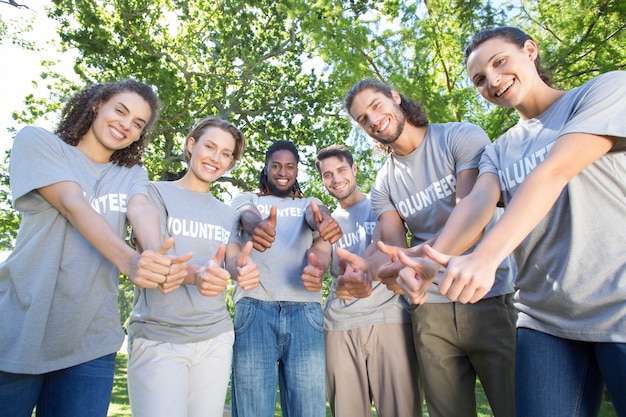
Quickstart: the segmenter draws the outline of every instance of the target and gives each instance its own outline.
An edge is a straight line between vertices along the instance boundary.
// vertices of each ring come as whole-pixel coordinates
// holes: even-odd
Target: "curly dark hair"
[[[267,163],[270,157],[277,151],[286,150],[290,152],[295,156],[297,163],[299,163],[300,159],[297,147],[290,141],[286,140],[277,140],[270,145],[265,153],[265,165],[259,176],[259,195],[272,195],[268,182],[267,167]],[[303,198],[304,195],[297,180],[297,178],[292,188],[292,198]]]
[[[349,90],[344,99],[344,106],[347,112],[354,118],[350,110],[357,94],[368,89],[381,93],[387,97],[393,99],[392,91],[394,89],[380,81],[373,79],[364,79],[353,85]],[[405,116],[408,123],[416,127],[423,127],[429,124],[426,110],[423,104],[408,98],[398,92],[401,100],[399,106]],[[391,148],[387,145],[376,142],[376,147],[384,153],[389,155]]]
[[[110,161],[122,166],[129,167],[136,165],[142,165],[142,160],[145,149],[150,140],[149,133],[158,117],[160,105],[157,96],[152,87],[144,83],[130,79],[115,82],[94,84],[76,94],[68,101],[61,114],[61,120],[55,132],[63,141],[73,146],[77,145],[87,133],[96,117],[98,108],[116,95],[125,92],[132,92],[137,94],[147,102],[151,109],[151,116],[143,129],[139,139],[124,149],[116,150],[112,155]]]
[[[529,40],[534,41],[531,36],[519,29],[514,27],[503,26],[484,30],[473,36],[464,50],[464,59],[466,64],[471,53],[484,42],[493,38],[501,38],[508,42],[523,48],[526,41]],[[542,68],[539,53],[534,62],[537,71],[540,77],[550,88],[554,82],[548,70],[544,68]]]

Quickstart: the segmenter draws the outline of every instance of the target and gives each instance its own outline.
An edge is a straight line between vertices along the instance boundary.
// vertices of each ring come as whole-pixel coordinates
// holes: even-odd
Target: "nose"
[[[132,124],[132,119],[128,117],[123,117],[120,121],[121,126],[125,129],[129,129]]]
[[[210,156],[211,160],[215,162],[219,162],[220,158],[220,152],[219,150],[214,150]]]
[[[380,119],[382,119],[377,115],[371,115],[369,116],[368,117],[368,122],[371,128],[376,129],[380,123]]]
[[[494,87],[499,85],[501,81],[501,76],[500,74],[495,72],[491,72],[491,73],[487,75],[489,83],[489,85],[494,86]]]

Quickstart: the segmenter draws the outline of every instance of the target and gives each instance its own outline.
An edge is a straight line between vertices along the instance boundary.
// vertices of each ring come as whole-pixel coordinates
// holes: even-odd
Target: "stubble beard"
[[[378,142],[385,145],[390,145],[397,141],[403,131],[406,122],[406,118],[400,106],[396,104],[392,112],[395,122],[395,131],[389,136],[381,136],[373,135],[372,137]]]
[[[287,197],[289,197],[293,192],[293,185],[288,189],[287,190],[279,188],[270,180],[268,182],[268,187],[271,194],[271,195],[282,198]]]

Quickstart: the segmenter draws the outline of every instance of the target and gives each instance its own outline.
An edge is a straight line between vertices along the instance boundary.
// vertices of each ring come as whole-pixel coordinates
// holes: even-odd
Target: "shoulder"
[[[43,149],[57,148],[63,146],[69,146],[53,133],[43,128],[34,126],[26,126],[17,133],[14,139],[13,147],[22,147]]]

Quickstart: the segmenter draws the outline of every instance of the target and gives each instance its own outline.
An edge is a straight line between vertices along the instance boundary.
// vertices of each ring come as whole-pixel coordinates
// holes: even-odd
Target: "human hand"
[[[302,274],[301,278],[307,291],[313,292],[320,291],[322,287],[322,283],[324,274],[327,268],[323,266],[317,257],[313,252],[310,252],[307,257],[308,263],[305,267]]]
[[[276,227],[277,207],[273,205],[270,209],[270,213],[268,217],[259,223],[255,228],[252,234],[252,240],[254,249],[263,252],[271,247],[275,239],[276,231]]]
[[[245,290],[250,290],[255,288],[259,285],[260,279],[260,274],[256,264],[249,256],[253,246],[252,242],[247,242],[238,258],[236,263],[237,275],[237,280],[239,287]]]
[[[340,259],[340,273],[338,277],[337,282],[345,288],[351,296],[358,298],[364,298],[370,296],[372,292],[372,281],[369,273],[367,261],[361,257],[341,248],[337,248],[337,255]]]
[[[385,244],[381,241],[377,241],[378,250],[390,257],[390,261],[380,266],[377,272],[377,277],[389,290],[398,295],[403,294],[403,291],[397,281],[398,273],[404,266],[399,260],[398,254],[404,249],[399,247]]]
[[[208,297],[213,297],[218,295],[224,291],[230,278],[230,273],[225,269],[221,267],[226,251],[226,245],[221,244],[213,258],[205,265],[196,271],[195,278],[196,286],[201,294]]]
[[[141,288],[158,288],[161,292],[166,293],[170,292],[179,287],[186,276],[187,272],[187,266],[186,262],[192,257],[192,253],[177,257],[166,255],[167,251],[174,245],[174,238],[169,238],[161,247],[156,250],[145,250],[141,254],[137,254],[137,260],[129,277],[134,284]]]
[[[426,301],[427,295],[427,289],[434,280],[440,268],[439,264],[427,258],[415,257],[411,257],[400,251],[399,256],[399,260],[405,267],[399,271],[397,282],[402,289],[404,294],[408,297],[412,304],[422,304]]]
[[[332,244],[336,243],[343,235],[341,228],[334,218],[331,216],[326,207],[322,210],[316,202],[312,201],[310,204],[314,220],[317,226],[317,229],[322,239]]]
[[[482,257],[475,252],[462,256],[452,256],[440,253],[428,245],[424,249],[427,256],[432,260],[440,264],[446,268],[442,278],[438,285],[440,294],[447,295],[450,300],[457,300],[462,303],[474,303],[480,300],[492,287],[495,280],[495,275],[498,265],[494,262],[493,258],[487,257]]]

